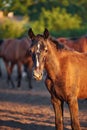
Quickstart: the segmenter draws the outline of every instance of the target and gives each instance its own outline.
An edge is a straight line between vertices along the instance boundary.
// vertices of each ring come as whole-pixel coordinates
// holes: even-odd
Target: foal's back
[[[60,56],[59,56],[61,69],[61,73],[63,73],[62,78],[60,74],[59,78],[63,80],[63,82],[65,82],[66,93],[70,94],[71,92],[77,96],[79,98],[87,98],[87,53],[81,53],[73,51],[73,52],[68,51],[64,51],[60,53],[59,51]]]

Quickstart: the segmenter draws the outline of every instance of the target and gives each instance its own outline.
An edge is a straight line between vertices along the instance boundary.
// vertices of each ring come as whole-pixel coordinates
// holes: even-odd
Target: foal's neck
[[[58,55],[58,50],[57,49],[53,44],[52,42],[52,44],[48,43],[48,53],[46,62],[46,66],[45,67],[48,74],[51,78],[51,79],[55,79],[58,75],[58,74],[60,71],[60,67]]]

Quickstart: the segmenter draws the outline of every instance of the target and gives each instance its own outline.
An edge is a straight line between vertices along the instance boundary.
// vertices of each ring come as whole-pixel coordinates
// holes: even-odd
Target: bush
[[[43,8],[41,13],[40,16],[39,20],[35,21],[31,23],[32,28],[37,32],[40,31],[38,32],[42,32],[46,26],[50,31],[54,31],[56,32],[61,30],[65,30],[72,29],[70,30],[75,29],[79,29],[81,25],[82,21],[80,17],[77,15],[72,15],[68,13],[67,13],[65,9],[60,9],[58,6],[57,8],[53,8],[50,12],[50,10],[47,10]]]
[[[4,18],[0,23],[1,24],[0,27],[0,38],[11,38],[20,37],[24,34],[26,30],[25,25],[27,24],[28,20],[26,17],[25,19],[20,21],[7,18]]]
[[[73,29],[69,30],[71,29],[67,30],[53,31],[52,30],[51,35],[57,37],[79,37],[83,35],[87,35],[87,27],[83,28],[85,27],[83,27],[79,29]]]

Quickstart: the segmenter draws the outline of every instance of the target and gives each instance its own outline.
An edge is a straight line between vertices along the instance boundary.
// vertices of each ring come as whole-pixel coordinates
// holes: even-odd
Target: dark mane
[[[56,38],[54,38],[50,37],[50,40],[55,44],[57,49],[60,50],[70,50],[72,49],[68,47],[68,46],[61,43],[56,40]]]
[[[56,38],[54,38],[50,36],[49,39],[51,42],[55,44],[57,49],[64,49],[65,47],[65,46],[57,41]],[[39,40],[39,38],[43,38],[45,37],[41,34],[38,34],[37,36]]]
[[[70,48],[66,45],[63,44],[59,42],[58,41],[57,39],[51,36],[49,36],[49,40],[56,45],[56,49],[61,50],[71,50],[71,48]],[[38,40],[39,38],[43,38],[45,37],[41,34],[38,34],[37,36]],[[34,41],[33,44],[34,46]]]

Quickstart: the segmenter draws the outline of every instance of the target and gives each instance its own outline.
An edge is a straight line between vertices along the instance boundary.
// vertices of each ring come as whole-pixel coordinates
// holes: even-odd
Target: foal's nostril
[[[42,78],[42,73],[37,71],[34,71],[33,73],[33,77],[37,80],[41,80]]]
[[[41,77],[43,75],[41,72]]]
[[[40,79],[41,75],[40,77],[40,74],[38,78]]]

